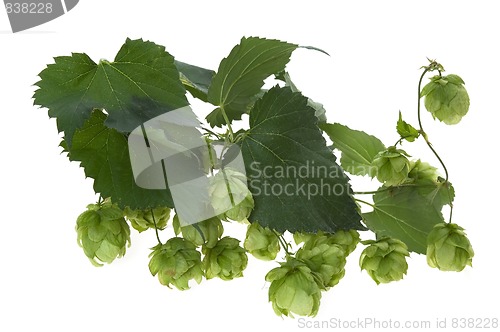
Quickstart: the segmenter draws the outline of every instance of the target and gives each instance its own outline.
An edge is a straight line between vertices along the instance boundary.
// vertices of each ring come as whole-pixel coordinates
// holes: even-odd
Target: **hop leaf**
[[[102,266],[102,263],[109,263],[113,262],[115,258],[119,258],[126,254],[127,242],[130,247],[130,229],[123,216],[123,212],[108,200],[101,204],[92,204],[88,206],[88,210],[82,213],[77,219],[76,227],[78,244],[83,248],[85,254],[94,266]]]
[[[157,275],[161,284],[170,287],[171,284],[180,290],[185,290],[189,289],[189,280],[195,280],[198,284],[201,282],[203,275],[201,260],[201,254],[196,250],[196,246],[190,242],[177,236],[168,240],[165,244],[156,246],[152,248],[153,252],[149,255],[150,259],[149,266],[150,271],[153,276]]]
[[[402,115],[400,111],[399,114],[399,118],[396,127],[397,131],[401,138],[411,142],[415,141],[420,135],[419,131],[411,125],[402,119]]]
[[[344,250],[340,246],[335,244],[331,245],[325,243],[309,248],[311,246],[305,246],[298,251],[296,255],[296,258],[304,262],[309,267],[311,271],[317,274],[321,279],[321,283],[318,283],[321,288],[326,290],[338,284],[345,274],[346,254]]]
[[[319,308],[321,296],[321,290],[316,281],[317,277],[306,264],[290,257],[285,263],[280,263],[281,266],[273,269],[266,274],[266,281],[271,282],[269,290],[269,300],[272,304],[275,313],[280,316],[283,315],[293,317],[293,313],[303,316],[315,316]]]
[[[444,271],[454,271],[459,272],[463,270],[467,265],[472,266],[472,260],[474,253],[472,246],[464,231],[464,229],[456,224],[450,223],[440,223],[435,226],[428,236],[427,257],[427,262],[429,266]]]
[[[170,217],[170,208],[164,207],[159,207],[154,209],[138,210],[133,210],[128,207],[124,209],[124,213],[127,219],[130,221],[133,228],[140,232],[142,232],[150,228],[154,229],[156,221],[156,226],[160,231],[167,227],[167,223]]]
[[[211,179],[209,192],[212,205],[216,213],[222,217],[237,221],[243,221],[249,216],[254,206],[254,201],[252,195],[247,186],[247,179],[244,174],[235,170],[226,167],[214,176]]]
[[[202,247],[202,251],[205,256],[203,260],[203,265],[205,272],[206,279],[211,279],[215,277],[225,280],[231,280],[235,278],[243,276],[243,270],[246,268],[248,259],[245,251],[246,250],[239,246],[239,240],[229,237],[224,237],[212,248],[204,246]]]
[[[216,217],[211,218],[200,222],[195,224],[180,227],[180,221],[178,215],[176,214],[173,219],[173,225],[175,234],[178,235],[181,233],[183,238],[191,242],[197,246],[201,246],[203,245],[209,248],[213,248],[215,246],[222,235],[224,230],[221,221]]]
[[[248,226],[245,242],[244,240],[244,248],[250,253],[257,258],[263,260],[274,260],[276,257],[280,249],[279,241],[276,233],[272,230],[266,227],[266,228],[261,227],[257,222],[255,222]]]
[[[454,74],[442,77],[438,75],[431,78],[429,83],[422,89],[421,96],[425,96],[425,107],[433,116],[446,124],[450,125],[459,123],[461,121],[462,117],[466,115],[469,109],[470,102],[468,94],[464,86],[464,81],[458,76]]]
[[[364,249],[361,255],[359,263],[362,270],[366,270],[372,279],[378,284],[401,280],[406,273],[408,268],[406,258],[409,254],[406,244],[396,239],[388,238],[383,238],[376,241],[366,241],[366,243],[370,245]]]
[[[404,182],[408,176],[410,168],[410,163],[407,157],[410,156],[405,151],[392,146],[386,150],[378,153],[371,164],[377,168],[377,179],[385,185],[388,186],[396,186]]]

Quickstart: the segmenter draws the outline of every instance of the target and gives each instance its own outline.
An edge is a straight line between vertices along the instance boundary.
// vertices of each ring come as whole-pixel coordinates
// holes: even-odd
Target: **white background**
[[[263,275],[276,265],[250,259],[244,278],[228,282],[209,280],[184,292],[166,288],[150,275],[147,267],[149,250],[155,243],[154,233],[133,234],[132,245],[124,258],[102,268],[93,268],[77,245],[74,227],[76,218],[95,197],[90,179],[85,180],[83,170],[60,154],[59,139],[54,120],[48,118],[46,110],[35,107],[31,98],[38,73],[56,56],[85,51],[95,60],[113,58],[126,37],[147,39],[163,45],[180,60],[215,69],[220,61],[243,36],[260,36],[320,47],[330,52],[331,57],[305,50],[295,51],[289,67],[292,77],[305,94],[325,104],[330,121],[337,121],[378,136],[388,145],[396,141],[395,122],[400,109],[408,121],[416,123],[416,83],[427,57],[436,58],[448,71],[464,78],[471,100],[470,113],[456,127],[433,122],[426,110],[422,117],[431,140],[449,166],[450,175],[457,192],[454,220],[466,229],[475,249],[474,267],[459,273],[444,273],[427,267],[424,256],[412,255],[407,277],[401,282],[378,286],[357,266],[361,246],[350,256],[346,276],[337,287],[324,294],[317,320],[371,318],[382,320],[430,320],[434,326],[437,318],[446,319],[450,328],[452,318],[500,318],[498,298],[498,171],[497,167],[500,76],[498,38],[500,29],[499,8],[493,1],[250,1],[99,1],[83,0],[65,16],[25,32],[12,35],[5,12],[0,9],[0,71],[1,153],[0,172],[2,193],[0,240],[0,331],[163,331],[182,330],[222,331],[260,329],[293,331],[300,328],[299,320],[277,318],[267,300],[267,286]],[[404,146],[409,153],[438,165],[422,142]],[[353,180],[356,191],[374,188],[368,181]],[[236,226],[234,232],[242,234],[243,226]]]

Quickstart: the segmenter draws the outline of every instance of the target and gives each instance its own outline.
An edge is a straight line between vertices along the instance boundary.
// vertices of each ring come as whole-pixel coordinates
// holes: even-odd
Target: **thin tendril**
[[[449,221],[451,224],[452,218],[453,206],[451,197],[451,193],[449,185],[449,173],[447,168],[444,162],[441,158],[437,152],[433,147],[426,134],[423,128],[421,117],[421,87],[424,76],[429,72],[438,68],[438,64],[431,62],[431,64],[425,68],[419,80],[418,87],[418,97],[417,108],[419,128],[422,136],[430,149],[436,157],[440,163],[445,173],[445,181],[444,183],[447,187],[448,196],[450,208],[450,212]],[[441,70],[437,69],[439,73],[439,76],[441,76]]]

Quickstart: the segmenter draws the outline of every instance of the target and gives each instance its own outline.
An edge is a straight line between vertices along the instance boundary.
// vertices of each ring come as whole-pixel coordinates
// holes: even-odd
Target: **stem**
[[[218,138],[219,140],[220,136],[220,135],[209,129],[204,127],[201,127],[201,129],[202,129],[208,133]]]
[[[375,208],[375,205],[366,201],[356,198],[354,198],[355,201],[365,204],[374,208]]]
[[[220,109],[227,126],[229,131],[230,137],[230,141],[232,142],[234,137],[234,133],[231,126],[231,122],[230,122],[228,117],[223,106],[220,106]]]
[[[384,187],[386,188],[376,190],[374,191],[358,191],[354,192],[354,194],[359,195],[376,194],[382,192],[388,191],[389,190],[393,188],[389,187]]]
[[[283,239],[282,235],[275,231],[274,232],[274,233],[277,237],[280,243],[280,244],[283,248],[284,249],[287,256],[292,256],[292,255],[288,250],[288,245],[284,239]]]
[[[444,184],[447,185],[448,183],[449,175],[448,170],[445,164],[437,152],[433,147],[426,134],[423,128],[421,117],[421,87],[423,79],[426,73],[430,71],[435,69],[435,65],[434,67],[432,62],[428,67],[426,67],[421,76],[419,80],[418,87],[418,97],[417,108],[419,128],[422,136],[430,149],[436,157],[440,163],[445,173],[445,180]],[[453,204],[451,200],[451,194],[449,186],[447,186],[448,197],[450,202],[450,209],[449,224],[452,220]],[[441,70],[438,69],[439,74],[441,77]]]
[[[155,229],[156,236],[158,241],[160,245],[163,245],[160,239],[157,226],[153,210],[152,208],[150,209],[154,225]]]

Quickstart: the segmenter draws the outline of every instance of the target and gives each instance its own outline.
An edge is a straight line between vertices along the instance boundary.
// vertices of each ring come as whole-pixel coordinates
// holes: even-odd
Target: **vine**
[[[154,229],[158,243],[150,253],[149,270],[164,285],[186,290],[205,279],[219,278],[226,280],[242,277],[250,255],[260,260],[275,261],[281,251],[285,258],[264,277],[270,284],[268,297],[277,315],[315,316],[318,312],[322,294],[338,284],[344,276],[346,261],[359,245],[363,246],[359,260],[360,267],[378,284],[401,280],[407,272],[409,254],[425,254],[430,267],[446,271],[461,271],[472,262],[474,252],[463,228],[452,222],[454,191],[445,163],[431,143],[422,125],[421,100],[433,118],[450,125],[457,124],[469,110],[469,98],[462,79],[456,75],[443,75],[444,67],[433,59],[424,67],[418,82],[418,129],[404,121],[400,111],[396,127],[399,138],[394,145],[387,147],[375,136],[327,120],[323,105],[304,96],[292,80],[285,68],[294,50],[301,48],[324,52],[319,49],[270,39],[251,37],[242,39],[221,62],[217,72],[178,61],[161,46],[149,41],[127,39],[113,61],[102,60],[96,63],[83,52],[57,58],[41,72],[34,103],[49,110],[49,116],[57,119],[58,130],[64,134],[61,145],[71,161],[79,162],[87,177],[94,179],[94,189],[100,200],[77,217],[77,239],[85,254],[94,265],[101,266],[123,256],[130,245],[130,226],[139,232]],[[415,142],[421,136],[444,170],[444,179],[435,167],[419,159],[413,160],[402,148],[404,142]],[[379,182],[378,190],[357,191],[352,188],[346,173],[352,176],[367,176]],[[203,122],[188,104],[193,97],[215,107]],[[247,228],[243,241],[224,235],[224,223],[237,222]],[[249,127],[235,132],[232,125],[246,113],[249,119]],[[159,235],[166,227],[172,227],[175,235],[163,243]],[[265,90],[263,81],[274,78],[274,87]],[[438,73],[422,88],[426,75],[434,71]],[[451,209],[446,223],[442,210],[447,204]],[[362,213],[358,203],[367,205],[372,211]],[[357,195],[370,195],[371,199],[361,199]],[[326,136],[334,144],[328,147]],[[374,233],[376,240],[367,240]]]

